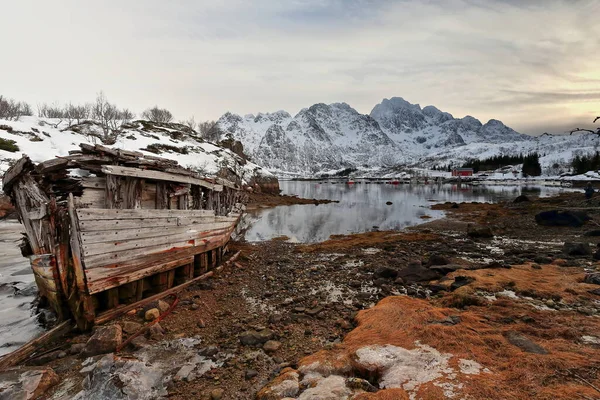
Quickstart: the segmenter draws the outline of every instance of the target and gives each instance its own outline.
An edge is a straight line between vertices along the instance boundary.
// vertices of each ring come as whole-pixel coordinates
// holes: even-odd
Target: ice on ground
[[[356,351],[357,363],[368,370],[380,372],[381,376],[379,383],[380,388],[402,388],[408,392],[411,399],[415,398],[420,386],[427,383],[432,383],[443,388],[446,397],[455,397],[457,389],[461,389],[462,385],[457,379],[458,372],[471,375],[480,373],[482,366],[473,360],[460,359],[458,363],[459,367],[458,371],[449,362],[454,356],[448,353],[442,353],[433,347],[416,342],[417,347],[411,350],[391,345],[378,345],[364,347]]]

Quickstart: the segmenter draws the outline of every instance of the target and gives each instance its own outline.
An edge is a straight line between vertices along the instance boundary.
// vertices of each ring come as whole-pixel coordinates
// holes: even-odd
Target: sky
[[[102,90],[111,102],[139,113],[154,105],[170,109],[179,121],[194,116],[197,121],[217,119],[226,111],[241,114],[286,110],[292,114],[315,103],[345,102],[365,114],[384,98],[398,96],[422,106],[433,105],[458,117],[472,115],[484,122],[495,117],[523,134],[561,133],[577,127],[589,127],[600,110],[600,0],[395,0],[207,0],[106,0],[93,2],[82,0],[0,0],[3,18],[0,27],[0,94],[35,105],[42,103],[90,102]]]

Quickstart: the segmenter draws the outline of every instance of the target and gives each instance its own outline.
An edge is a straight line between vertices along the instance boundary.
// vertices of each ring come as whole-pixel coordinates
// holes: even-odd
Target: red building
[[[473,176],[474,172],[473,168],[456,168],[452,170],[452,176],[462,176],[460,177],[467,176]]]

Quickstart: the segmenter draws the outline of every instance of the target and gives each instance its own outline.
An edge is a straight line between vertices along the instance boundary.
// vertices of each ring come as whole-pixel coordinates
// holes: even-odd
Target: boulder
[[[402,278],[403,282],[407,283],[411,283],[429,281],[433,280],[438,279],[444,275],[438,271],[422,266],[420,262],[415,262],[408,264],[408,266],[398,271],[398,278]]]
[[[522,351],[535,354],[539,354],[543,355],[548,354],[548,351],[539,345],[535,343],[523,335],[517,332],[513,331],[509,331],[506,335],[507,340],[512,344],[517,347],[519,347]]]
[[[219,352],[219,348],[216,346],[208,346],[203,348],[202,348],[198,351],[198,355],[209,358],[215,355]]]
[[[513,202],[516,203],[530,202],[529,201],[531,200],[525,195],[519,195],[519,196],[515,198]]]
[[[151,340],[162,340],[164,337],[165,332],[161,325],[157,323],[151,326],[150,326],[146,332],[146,337]]]
[[[20,399],[25,400],[41,398],[50,388],[57,384],[60,380],[56,373],[51,368],[45,367],[20,367],[18,368],[13,368],[0,372],[0,399]]]
[[[388,279],[395,278],[398,276],[398,272],[399,271],[394,268],[386,266],[383,267],[379,267],[374,273],[374,277],[379,278],[384,278]]]
[[[148,321],[152,321],[156,319],[160,316],[160,310],[157,308],[152,308],[145,312],[144,317],[145,320]]]
[[[454,281],[450,286],[450,291],[453,291],[463,286],[465,286],[475,281],[475,279],[471,277],[465,276],[456,276]]]
[[[467,231],[467,235],[471,238],[492,238],[495,236],[494,235],[490,227],[478,227],[468,226]]]
[[[87,357],[96,355],[114,352],[118,346],[122,343],[122,329],[120,325],[114,324],[115,325],[101,326],[97,327],[85,346],[81,354]]]
[[[268,340],[263,346],[263,350],[268,353],[273,353],[277,351],[281,346],[281,343],[277,341],[272,340]]]
[[[130,321],[123,321],[121,324],[123,332],[124,332],[129,335],[133,334],[140,330],[142,328],[142,324],[136,322]]]
[[[428,266],[439,266],[446,265],[450,264],[450,260],[446,257],[442,255],[434,254],[429,257],[429,259],[427,263]]]
[[[566,255],[575,256],[588,256],[592,254],[591,248],[588,243],[579,243],[565,242],[563,247],[563,251]]]
[[[274,336],[274,332],[268,329],[263,330],[259,331],[250,330],[243,333],[239,335],[239,339],[242,345],[248,346],[252,346],[261,345],[272,339]]]
[[[574,227],[581,227],[587,221],[591,219],[585,212],[569,211],[551,210],[538,213],[535,217],[536,223],[543,226]]]
[[[466,267],[460,265],[452,264],[449,264],[445,265],[435,265],[430,267],[431,270],[438,272],[444,275],[457,270],[462,269],[466,269]]]
[[[593,273],[588,273],[585,275],[584,282],[586,283],[600,285],[600,272],[591,272]]]
[[[158,304],[157,305],[160,312],[163,313],[167,311],[170,307],[170,304],[165,301],[161,300],[158,300]]]

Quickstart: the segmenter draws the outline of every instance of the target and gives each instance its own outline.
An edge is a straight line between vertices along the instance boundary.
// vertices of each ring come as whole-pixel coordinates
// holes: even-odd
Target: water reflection
[[[366,183],[350,185],[343,183],[320,183],[312,181],[285,181],[281,183],[282,193],[308,198],[339,200],[339,203],[312,205],[283,206],[254,212],[246,216],[245,223],[251,225],[245,235],[247,241],[261,241],[287,235],[293,242],[317,242],[325,240],[331,235],[365,232],[376,229],[385,230],[396,230],[424,222],[423,217],[440,218],[444,213],[429,209],[430,204],[449,201],[454,202],[495,202],[503,200],[513,199],[521,193],[534,196],[548,196],[566,189],[555,187],[492,186],[479,186],[448,184],[422,185],[398,185]]]

